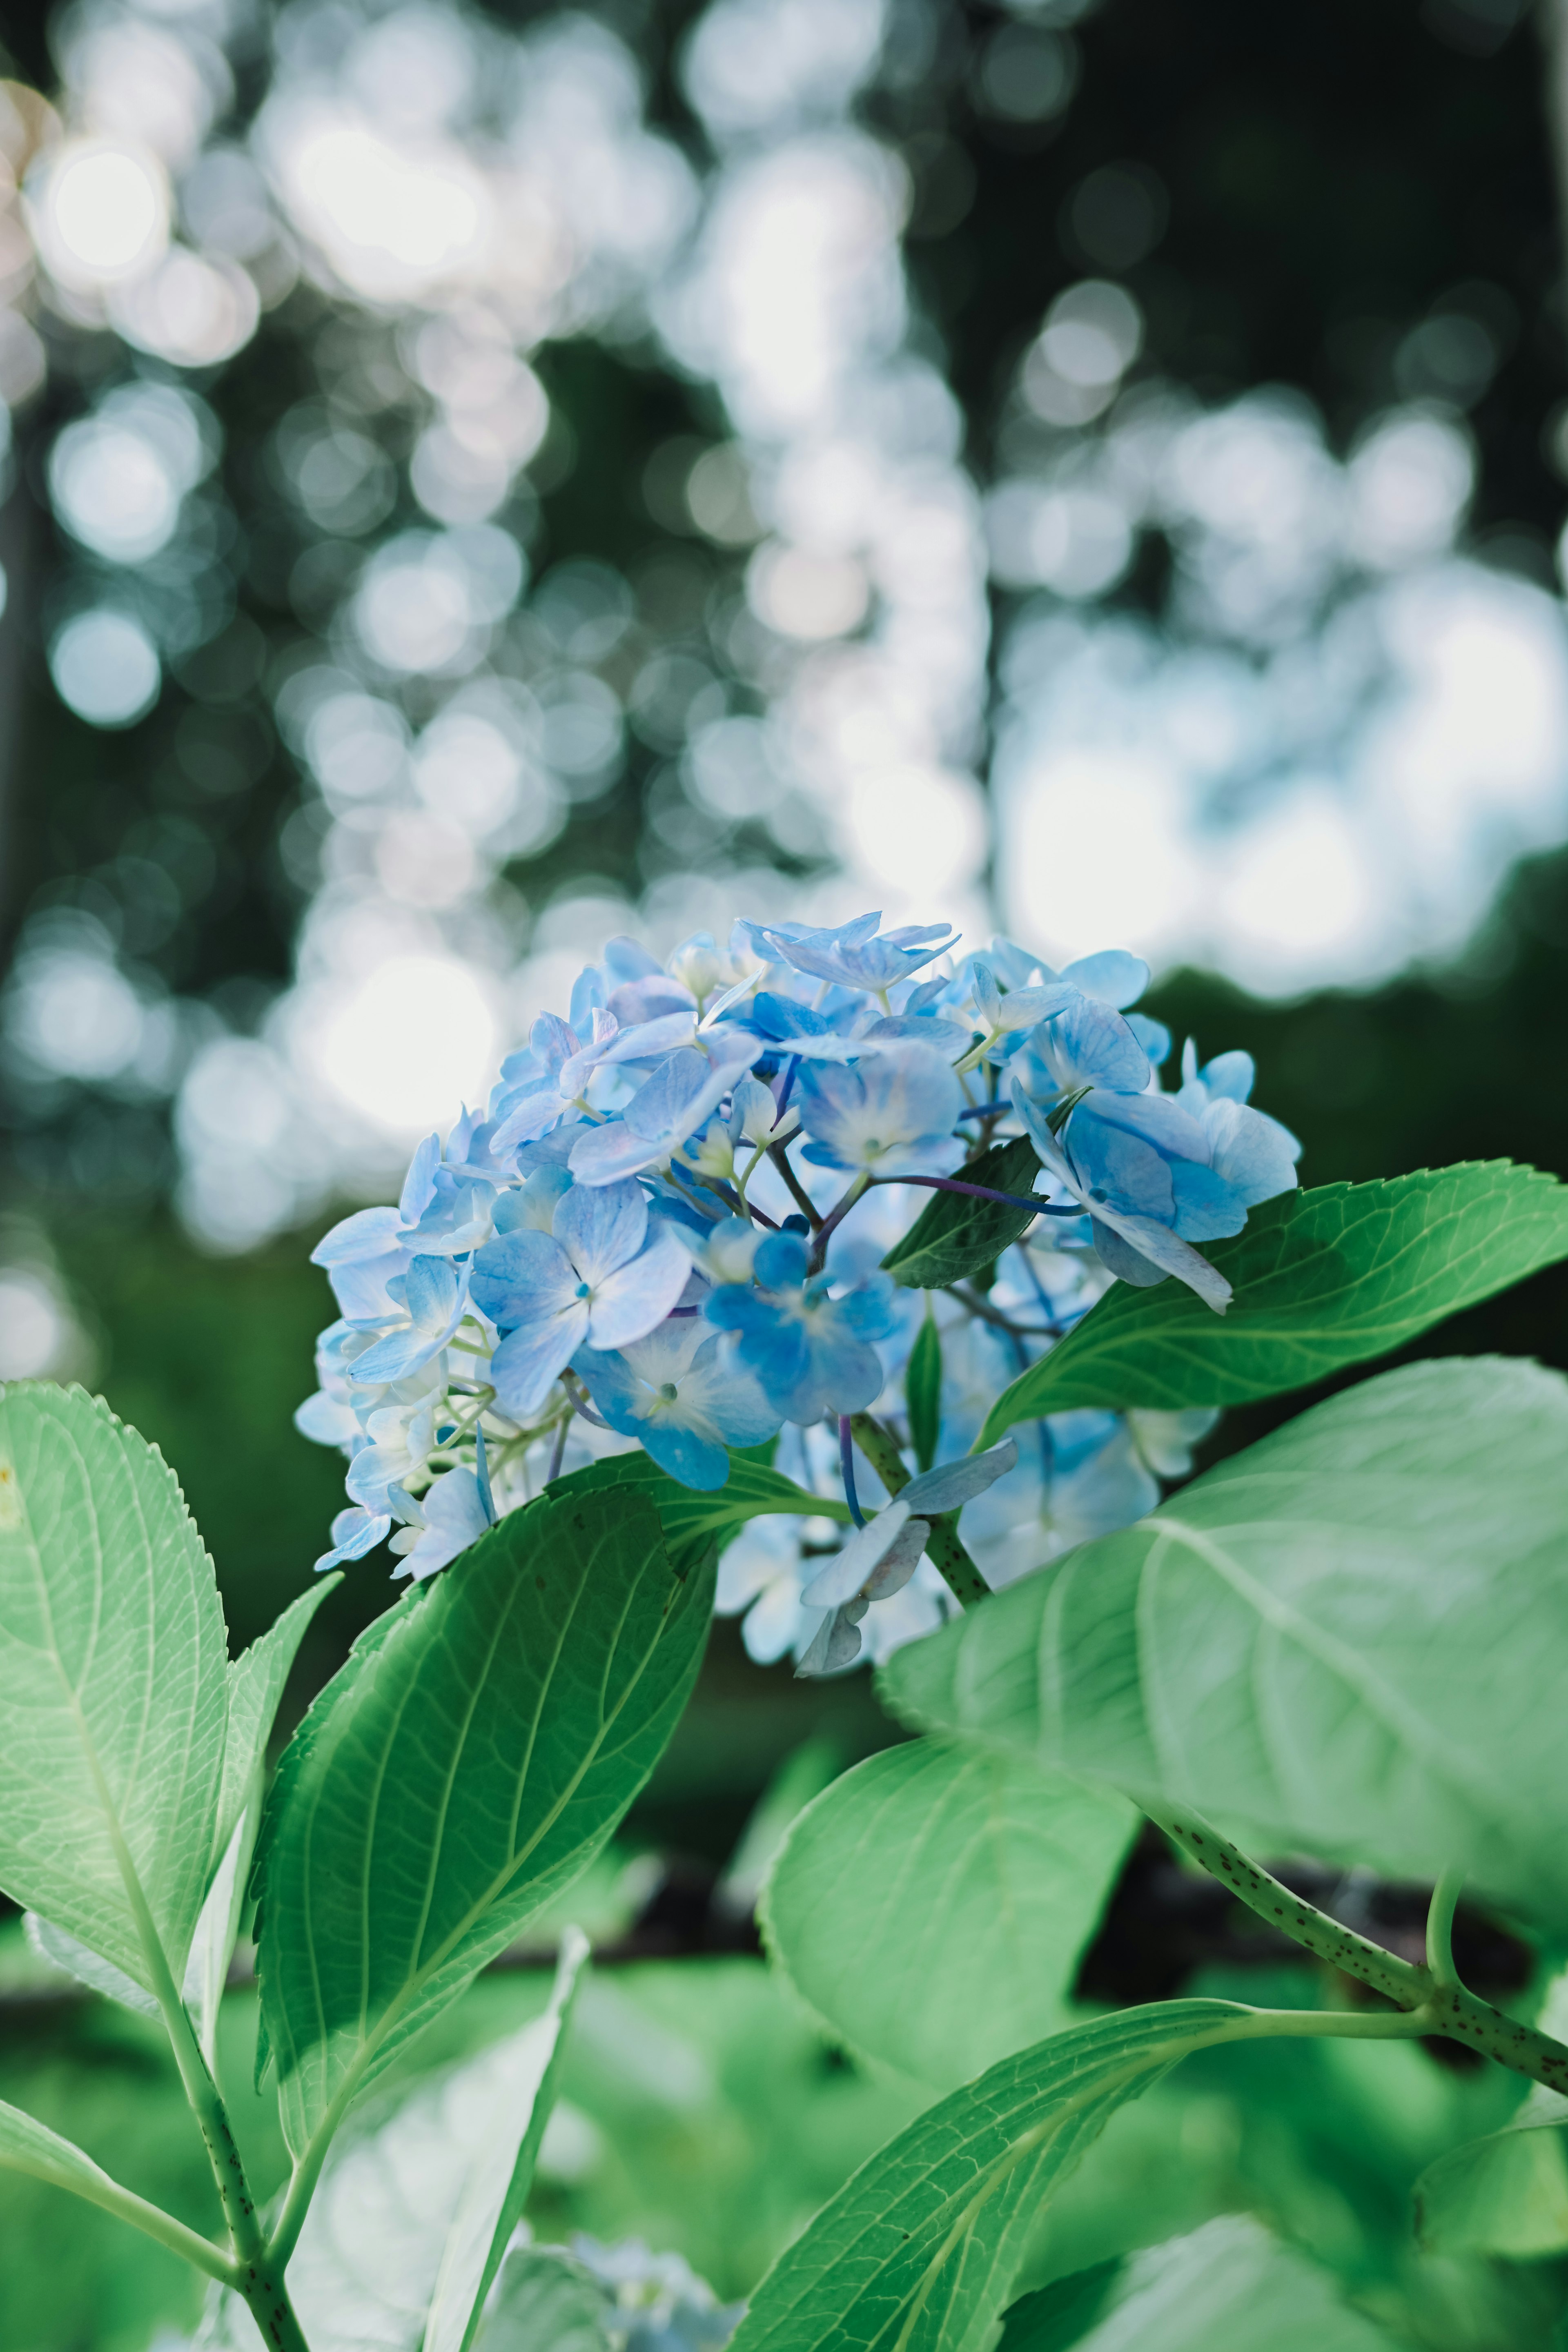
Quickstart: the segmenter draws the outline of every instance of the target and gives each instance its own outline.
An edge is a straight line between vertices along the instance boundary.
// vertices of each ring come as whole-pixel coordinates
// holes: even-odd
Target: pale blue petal
[[[501,1340],[491,1360],[490,1375],[500,1408],[514,1420],[528,1417],[541,1409],[553,1383],[585,1339],[588,1318],[586,1304],[575,1301],[565,1309],[544,1319],[525,1323]]]
[[[371,1514],[357,1506],[336,1514],[331,1525],[332,1548],[314,1561],[314,1573],[321,1573],[343,1562],[361,1559],[388,1536],[393,1522],[389,1514]]]
[[[595,1286],[637,1256],[646,1239],[648,1221],[645,1195],[634,1181],[594,1188],[574,1184],[560,1200],[553,1213],[552,1231],[584,1281]]]
[[[499,1123],[490,1140],[490,1149],[497,1159],[504,1159],[522,1144],[539,1139],[562,1117],[566,1106],[553,1080],[545,1079],[528,1090],[510,1108]]]
[[[1299,1181],[1296,1164],[1301,1148],[1296,1138],[1278,1121],[1235,1100],[1222,1097],[1207,1106],[1203,1120],[1216,1171],[1227,1180],[1245,1206],[1250,1207],[1295,1187]]]
[[[476,1474],[463,1465],[451,1470],[434,1482],[420,1502],[426,1524],[416,1543],[403,1557],[399,1572],[421,1580],[447,1564],[479,1538],[489,1523]]]
[[[1080,993],[1059,1013],[1047,1018],[1035,1034],[1036,1048],[1062,1090],[1085,1085],[1140,1095],[1149,1085],[1150,1068],[1147,1054],[1126,1022],[1109,1006]]]
[[[409,1377],[438,1352],[443,1342],[410,1325],[382,1339],[355,1361],[352,1370],[354,1381],[367,1385],[390,1384]]]
[[[1016,1444],[1010,1438],[979,1454],[971,1454],[918,1475],[900,1490],[900,1498],[912,1511],[929,1517],[962,1507],[1016,1466],[1018,1458]]]
[[[1105,950],[1079,960],[1065,968],[1060,977],[1073,983],[1085,995],[1121,1010],[1136,1003],[1149,986],[1150,968],[1142,959],[1125,950]]]
[[[582,1279],[553,1236],[529,1228],[504,1234],[479,1250],[473,1262],[469,1290],[478,1307],[502,1331],[540,1317],[560,1311],[577,1299]]]
[[[466,1279],[447,1258],[424,1255],[414,1258],[405,1279],[405,1304],[415,1327],[427,1337],[438,1333],[445,1338],[454,1327],[459,1311]]]
[[[1202,1082],[1211,1096],[1224,1097],[1244,1106],[1248,1101],[1256,1076],[1256,1065],[1250,1054],[1238,1049],[1221,1054],[1205,1066],[1201,1073]]]
[[[1140,1094],[1096,1090],[1073,1115],[1075,1124],[1068,1133],[1076,1142],[1079,1123],[1093,1120],[1142,1139],[1168,1160],[1185,1159],[1207,1164],[1212,1156],[1206,1126],[1175,1097],[1152,1090]]]
[[[588,1342],[597,1349],[615,1349],[641,1339],[665,1319],[683,1292],[691,1264],[689,1255],[671,1226],[661,1220],[643,1254],[596,1285],[589,1307]]]
[[[405,1223],[414,1223],[423,1213],[429,1201],[436,1171],[442,1160],[439,1135],[432,1134],[420,1144],[411,1161],[400,1197],[399,1213]]]
[[[398,1210],[389,1207],[374,1207],[355,1213],[331,1227],[310,1253],[310,1264],[328,1268],[374,1259],[397,1248],[405,1226]]]
[[[724,1446],[690,1427],[680,1425],[672,1418],[661,1418],[639,1423],[638,1434],[647,1454],[667,1474],[689,1488],[704,1492],[717,1491],[727,1483],[731,1469],[730,1457]]]
[[[1216,1312],[1224,1314],[1232,1296],[1231,1286],[1199,1253],[1165,1226],[1147,1218],[1125,1216],[1102,1206],[1097,1206],[1093,1226],[1096,1250],[1110,1271],[1139,1286],[1150,1286],[1169,1273],[1183,1281]],[[1131,1271],[1112,1260],[1124,1255],[1118,1244],[1130,1244],[1131,1259],[1142,1261],[1142,1271]]]
[[[1084,1114],[1087,1105],[1072,1116],[1066,1135],[1089,1203],[1096,1209],[1109,1205],[1127,1214],[1153,1217],[1170,1223],[1174,1215],[1175,1204],[1170,1163],[1146,1141]]]
[[[806,1605],[820,1608],[839,1608],[854,1598],[866,1586],[902,1535],[912,1515],[901,1495],[877,1517],[852,1532],[839,1552],[826,1562],[802,1591],[802,1600]]]
[[[332,1445],[349,1445],[361,1433],[358,1419],[351,1406],[319,1391],[306,1400],[293,1415],[294,1424],[302,1435],[316,1443]]]
[[[1194,1243],[1228,1237],[1241,1232],[1246,1224],[1247,1204],[1236,1189],[1215,1169],[1187,1161],[1171,1162],[1170,1171],[1175,1205],[1173,1229],[1184,1239]]]

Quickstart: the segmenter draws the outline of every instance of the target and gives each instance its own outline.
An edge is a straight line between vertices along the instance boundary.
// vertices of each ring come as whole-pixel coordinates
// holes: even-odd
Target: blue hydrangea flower
[[[491,1360],[490,1378],[502,1408],[524,1418],[539,1411],[558,1376],[583,1345],[614,1349],[643,1337],[669,1313],[685,1286],[690,1267],[688,1255],[668,1221],[651,1221],[641,1188],[627,1182],[594,1188],[574,1184],[556,1204],[549,1234],[525,1227],[500,1235],[476,1255],[471,1280],[473,1299],[505,1335]]]
[[[696,1317],[665,1322],[647,1336],[610,1353],[586,1347],[572,1361],[602,1415],[619,1434],[638,1438],[654,1461],[686,1486],[705,1492],[723,1486],[731,1472],[728,1448],[759,1444],[776,1433],[784,1415],[773,1409],[754,1378],[735,1364],[731,1349]]]
[[[1149,1286],[1174,1274],[1221,1314],[1230,1301],[1230,1286],[1191,1244],[1241,1231],[1248,1206],[1296,1184],[1295,1144],[1286,1130],[1234,1103],[1216,1103],[1200,1122],[1167,1096],[1093,1091],[1075,1107],[1059,1139],[1052,1134],[1043,1113],[1015,1076],[1011,1094],[1045,1169],[1090,1213],[1095,1250],[1110,1271],[1137,1286]],[[1228,1127],[1236,1118],[1258,1121],[1258,1127]],[[1205,1121],[1218,1114],[1219,1128],[1212,1137]]]
[[[1006,1524],[1006,1574],[1037,1564],[1071,1538],[1133,1517],[1189,1453],[1195,1428],[1142,1429],[1135,1415],[1051,1415],[1021,1448],[963,1456],[1000,1387],[1088,1312],[1110,1275],[1145,1284],[1174,1273],[1222,1310],[1229,1291],[1194,1245],[1240,1230],[1251,1207],[1295,1183],[1295,1139],[1252,1108],[1249,1057],[1184,1055],[1180,1093],[1161,1092],[1169,1033],[1131,1010],[1149,977],[1141,960],[1119,950],[1053,970],[1009,940],[930,972],[954,938],[945,924],[881,931],[874,913],[836,927],[737,922],[723,950],[699,933],[661,965],[633,940],[616,940],[504,1065],[487,1108],[419,1145],[397,1204],[342,1219],[317,1247],[341,1307],[318,1346],[319,1393],[300,1409],[300,1427],[346,1454],[349,1498],[322,1564],[360,1557],[394,1527],[410,1574],[432,1573],[537,1489],[547,1462],[591,1459],[607,1431],[636,1438],[679,1480],[703,1489],[726,1478],[731,1447],[755,1444],[789,1419],[808,1490],[837,1492],[843,1473],[829,1422],[875,1402],[908,1352],[923,1309],[878,1269],[921,1206],[901,1186],[958,1174],[969,1138],[1031,1134],[1057,1198],[1082,1210],[1010,1251],[984,1326],[945,1301],[942,1457],[892,1506],[869,1473],[860,1492],[877,1533],[843,1545],[819,1524],[803,1555],[799,1528],[785,1522],[763,1583],[724,1604],[746,1607],[749,1647],[792,1646],[813,1672],[889,1653],[952,1613],[950,1595],[913,1538],[931,1514],[968,1507],[965,1535],[991,1573],[986,1527]],[[826,1217],[834,1229],[827,1270],[813,1275],[807,1226]],[[505,1443],[493,1497],[485,1467],[486,1435]]]
[[[962,1087],[948,1061],[924,1044],[899,1043],[852,1066],[819,1063],[802,1070],[796,1097],[802,1127],[813,1139],[805,1149],[805,1157],[817,1164],[887,1177],[918,1173],[950,1174],[963,1159],[966,1146],[952,1132],[964,1108]]]
[[[872,1342],[889,1337],[897,1322],[891,1279],[880,1273],[842,1298],[832,1297],[828,1273],[807,1279],[808,1251],[795,1234],[778,1233],[758,1246],[753,1262],[754,1285],[723,1284],[714,1288],[705,1305],[706,1318],[720,1328],[736,1331],[740,1360],[755,1375],[771,1405],[788,1420],[808,1424],[828,1412],[843,1416],[864,1409],[873,1402],[882,1387],[883,1370]]]

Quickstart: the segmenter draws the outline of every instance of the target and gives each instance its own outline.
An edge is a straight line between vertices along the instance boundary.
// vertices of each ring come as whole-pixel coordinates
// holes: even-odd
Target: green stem
[[[989,1596],[990,1588],[957,1535],[957,1512],[933,1517],[925,1551],[962,1605],[966,1607]],[[897,1496],[910,1479],[893,1438],[869,1413],[862,1412],[851,1416],[850,1426],[856,1442],[890,1496]]]
[[[1190,1810],[1179,1815],[1144,1804],[1146,1815],[1258,1915],[1335,1967],[1363,1981],[1422,2021],[1414,2031],[1451,2038],[1558,2092],[1568,2094],[1568,2047],[1505,2015],[1454,1980],[1441,1981],[1433,1968],[1407,1963],[1301,1900]]]
[[[96,2179],[7,2157],[5,2167],[55,2185],[130,2224],[220,2283],[231,2286],[237,2285],[237,2272],[222,2252],[170,2214],[105,2175]]]
[[[172,1972],[164,1948],[93,1751],[89,1748],[107,1823],[148,1972],[149,1987],[157,2001],[186,2095],[204,2138],[236,2257],[214,2272],[209,2247],[200,2266],[229,2282],[247,2302],[271,2352],[310,2352],[283,2284],[284,2262],[267,2244],[220,2092],[206,2065]]]
[[[1452,1953],[1452,1934],[1455,1913],[1465,1874],[1463,1870],[1451,1865],[1441,1874],[1433,1893],[1426,1925],[1426,1942],[1427,1968],[1436,1985],[1447,1989],[1460,1983]]]

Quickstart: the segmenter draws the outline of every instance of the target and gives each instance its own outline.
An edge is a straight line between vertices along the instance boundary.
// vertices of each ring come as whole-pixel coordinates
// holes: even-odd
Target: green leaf
[[[222,2275],[227,2265],[216,2249],[167,2212],[121,2186],[76,2146],[20,2110],[0,2101],[0,2171],[15,2171],[65,2189],[107,2211],[173,2250],[211,2275]]]
[[[113,2186],[109,2176],[80,2149],[19,2109],[0,2101],[0,2168],[20,2171],[99,2200],[99,2191]]]
[[[913,1344],[905,1371],[905,1393],[910,1436],[916,1454],[918,1469],[923,1473],[933,1465],[940,1437],[942,1375],[942,1355],[940,1333],[929,1308]]]
[[[544,2014],[510,2044],[510,2062],[493,2074],[496,2095],[487,2129],[474,2139],[472,2162],[447,2235],[424,2336],[424,2352],[468,2352],[489,2292],[523,2210],[553,2100],[566,2024],[589,1945],[579,1930],[569,1930],[563,1939],[550,2005]]]
[[[1188,2052],[1212,2042],[1250,2036],[1255,2014],[1227,2002],[1186,2000],[1121,2012],[1077,2028],[1005,2061],[928,2110],[860,2168],[773,2266],[731,2343],[734,2352],[977,2352],[989,2342],[1044,2206],[1118,2106],[1137,2096]]]
[[[1505,1161],[1465,1164],[1378,1182],[1333,1185],[1280,1196],[1252,1212],[1244,1234],[1205,1249],[1236,1293],[1226,1315],[1216,1316],[1184,1285],[1169,1281],[1145,1291],[1117,1284],[1070,1334],[1001,1394],[988,1418],[978,1446],[993,1444],[1015,1422],[1077,1407],[1186,1407],[1240,1403],[1313,1382],[1344,1367],[1392,1350],[1444,1318],[1568,1255],[1568,1190],[1550,1176]]]
[[[1560,2130],[1568,2123],[1568,2100],[1537,2085],[1508,2127],[1452,2150],[1428,2168],[1416,2181],[1413,2194],[1416,2236],[1426,2252],[1447,2255],[1479,2254],[1521,2259],[1557,2253],[1568,2248],[1568,2164]]]
[[[453,2286],[479,2278],[453,2246],[472,2247],[468,2223],[510,2206],[520,2157],[531,2166],[550,2099],[555,2055],[581,1954],[574,1952],[543,2014],[468,2058],[374,2097],[334,2139],[287,2273],[289,2294],[310,2352],[422,2352],[446,2263]],[[270,2352],[240,2296],[222,2291],[211,2298],[200,2341],[210,2352]],[[468,2311],[457,2315],[459,2341]]]
[[[1392,2339],[1382,2327],[1344,2303],[1332,2279],[1314,2263],[1281,2243],[1251,2217],[1228,2214],[1187,2236],[1133,2253],[1123,2261],[1062,2282],[1022,2301],[1009,2312],[997,2352],[1127,2352],[1134,2347],[1152,2352],[1392,2352]]]
[[[23,1916],[27,1943],[41,1960],[98,1993],[154,2021],[162,2015],[156,1999],[123,1971],[37,1913],[31,1910]]]
[[[1568,1920],[1568,1401],[1563,1376],[1521,1361],[1445,1360],[1389,1372],[1336,1397],[1200,1477],[1145,1520],[1082,1546],[888,1663],[883,1695],[907,1723],[991,1741],[1154,1802],[1195,1808],[1270,1853],[1309,1850],[1400,1876],[1432,1878],[1449,1861],[1468,1866],[1480,1890],[1531,1913]]]
[[[340,1571],[317,1579],[240,1657],[231,1663],[228,1674],[228,1727],[215,1848],[215,1862],[226,1853],[251,1790],[254,1777],[262,1765],[284,1685],[304,1634],[321,1602],[343,1580]]]
[[[731,1449],[731,1473],[725,1486],[706,1493],[681,1486],[640,1451],[606,1458],[552,1485],[548,1492],[556,1496],[633,1492],[647,1496],[657,1508],[672,1563],[679,1573],[703,1556],[710,1544],[721,1547],[741,1527],[755,1517],[776,1514],[826,1517],[847,1523],[850,1514],[843,1497],[817,1496],[749,1454]]]
[[[607,2331],[612,2311],[603,2287],[562,2248],[530,2245],[507,2257],[495,2298],[478,2339],[479,2352],[612,2352],[612,2340]]]
[[[794,1823],[763,1898],[768,1941],[797,1990],[836,2036],[864,2053],[945,2089],[1065,2024],[1065,2009],[1081,1950],[1092,1935],[1138,1820],[1125,1801],[1042,1770],[1026,1759],[949,1741],[921,1739],[874,1755],[833,1783]]]
[[[141,1905],[179,1983],[212,1869],[225,1738],[227,1646],[212,1566],[174,1478],[156,1451],[80,1390],[19,1381],[0,1393],[0,1886],[149,1990],[153,1978],[137,1915]]]
[[[987,1265],[1021,1237],[1038,1213],[1023,1207],[977,1200],[968,1195],[937,1192],[910,1229],[880,1263],[900,1285],[914,1288],[939,1288],[956,1282]],[[993,1147],[958,1171],[962,1181],[1016,1194],[1031,1192],[1040,1164],[1026,1137]]]
[[[598,1853],[664,1749],[695,1677],[710,1617],[711,1573],[673,1574],[655,1508],[637,1492],[587,1493],[559,1490],[505,1517],[458,1560],[378,1621],[313,1706],[281,1761],[267,1812],[255,1875],[261,1895],[258,1974],[268,2050],[278,2063],[282,2127],[297,2156],[329,2114],[335,2114]]]
[[[1075,2272],[1021,2299],[1006,2312],[997,2352],[1074,2352],[1105,2310],[1125,2265],[1125,2257],[1117,2254],[1084,2271]]]

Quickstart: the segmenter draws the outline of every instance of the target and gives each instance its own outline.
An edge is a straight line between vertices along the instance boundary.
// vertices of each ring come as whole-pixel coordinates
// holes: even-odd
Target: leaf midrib
[[[634,1694],[658,1650],[683,1587],[669,1569],[661,1537],[658,1559],[670,1578],[671,1589],[658,1632],[618,1702],[555,1801],[527,1841],[496,1875],[427,1960],[416,1968],[382,2011],[374,2027],[362,2033],[357,2051],[310,2140],[311,2149],[330,2137],[378,2052],[426,1987],[437,1976],[553,1826],[598,1759],[605,1738]],[[531,1759],[546,1685],[542,1685],[528,1751]],[[329,2037],[318,1993],[318,2016],[321,2028],[319,2046],[324,2053]],[[527,1777],[520,1773],[513,1819],[519,1816]],[[314,1980],[319,1987],[314,1936],[307,1931]],[[573,1605],[574,1616],[588,1584],[584,1575]],[[313,1831],[320,1799],[310,1806],[308,1829]],[[289,2042],[298,2064],[298,2042],[290,2032]],[[559,1646],[550,1672],[555,1674]]]
[[[1456,1779],[1437,1729],[1360,1656],[1257,1580],[1210,1535],[1178,1518],[1163,1515],[1140,1522],[1131,1532],[1157,1538],[1139,1567],[1135,1634],[1143,1716],[1160,1746],[1156,1716],[1151,1707],[1143,1595],[1157,1576],[1161,1554],[1168,1544],[1184,1545],[1222,1581],[1261,1624],[1294,1642],[1324,1670],[1346,1685],[1389,1734],[1450,1790],[1462,1809],[1480,1813],[1501,1848],[1509,1847],[1505,1811],[1486,1783],[1481,1761],[1469,1761],[1468,1780]],[[1266,1732],[1267,1713],[1254,1696],[1259,1728]],[[1457,1743],[1449,1738],[1449,1758]],[[1170,1760],[1167,1747],[1161,1762]]]

